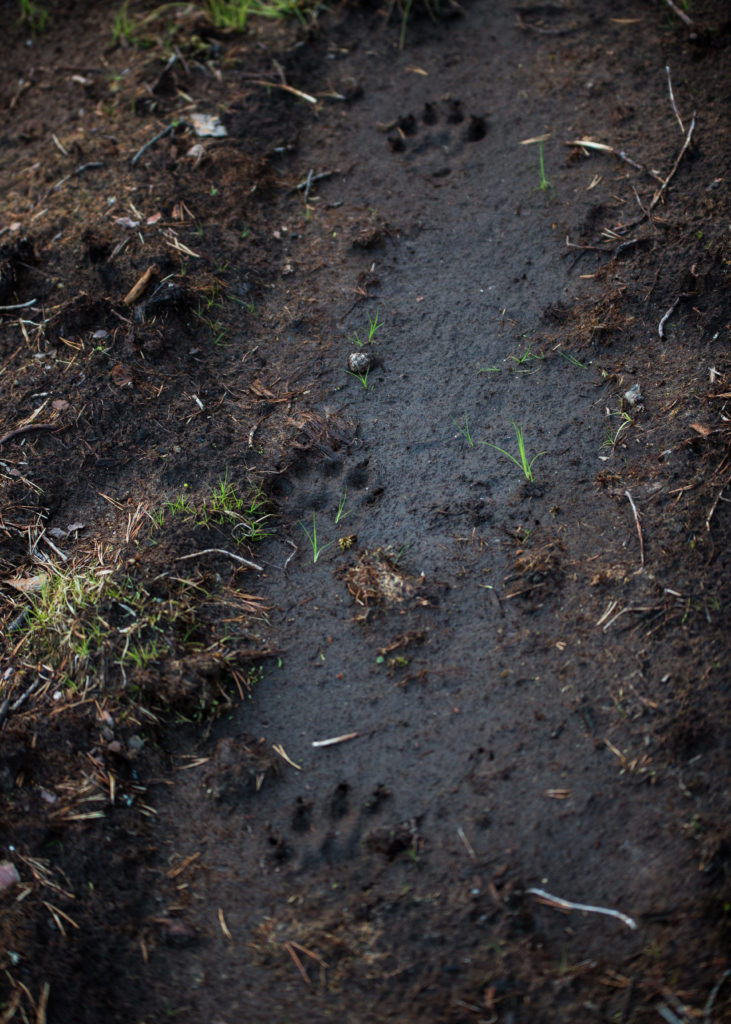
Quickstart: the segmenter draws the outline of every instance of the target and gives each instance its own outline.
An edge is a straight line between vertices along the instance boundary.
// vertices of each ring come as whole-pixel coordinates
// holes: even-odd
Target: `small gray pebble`
[[[643,401],[640,389],[640,385],[636,383],[629,390],[624,393],[624,399],[631,407]]]
[[[369,371],[373,364],[372,358],[368,353],[361,351],[351,353],[348,357],[348,368],[351,373],[359,374],[363,374]]]

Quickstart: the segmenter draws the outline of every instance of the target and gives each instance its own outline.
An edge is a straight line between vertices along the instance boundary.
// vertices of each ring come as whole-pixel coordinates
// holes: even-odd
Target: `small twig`
[[[242,564],[249,568],[253,569],[259,572],[264,572],[263,567],[234,553],[228,551],[224,549],[214,548],[210,548],[183,556],[178,557],[175,561],[187,560],[193,558],[197,558],[209,554],[216,553],[225,555]]]
[[[680,128],[681,134],[685,136],[685,129],[677,108],[673,92],[671,80],[670,67],[666,65],[666,71],[669,95],[672,108]]]
[[[282,757],[287,763],[298,771],[302,770],[301,766],[296,763],[289,757],[281,744],[273,744],[272,749]]]
[[[294,557],[298,551],[298,546],[288,539],[285,541],[294,548],[293,552],[285,561],[283,567],[283,571],[285,571],[289,563]]]
[[[339,736],[318,741],[312,741],[312,746],[317,748],[329,746],[348,741],[356,738],[359,736],[358,732],[350,732],[352,733],[344,734]]]
[[[687,27],[692,28],[694,27],[694,23],[690,17],[677,7],[673,0],[663,0],[666,4],[673,12]]]
[[[304,193],[304,204],[306,205],[308,201],[313,178],[313,171],[314,170],[310,169],[307,176]]]
[[[50,986],[47,981],[43,986],[38,1002],[36,1013],[36,1024],[46,1024],[47,1017],[46,1016],[47,1006],[50,993]]]
[[[627,489],[625,493],[630,503],[634,516],[636,524],[640,547],[641,568],[644,568],[645,564],[644,547],[643,537],[638,512],[630,493]]]
[[[218,908],[218,919],[220,927],[225,939],[230,942],[234,941],[232,935],[226,923],[223,912],[222,908]]]
[[[17,428],[0,437],[0,445],[16,437],[32,431],[45,430],[55,430],[59,429],[58,424],[28,424],[25,426]]]
[[[664,338],[664,326],[666,322],[672,314],[678,305],[681,297],[677,297],[661,319],[658,326],[658,334],[661,339]]]
[[[710,528],[711,520],[716,510],[718,504],[721,499],[723,494],[724,488],[722,488],[718,494],[713,502],[705,521],[706,528],[707,532],[710,532]]]
[[[254,79],[251,83],[270,88],[277,88],[288,92],[314,105],[317,105],[317,99],[312,96],[284,83],[280,83],[259,79]]]
[[[662,183],[660,188],[654,195],[649,207],[649,211],[652,211],[662,197],[670,181],[673,177],[678,167],[683,156],[690,144],[696,121],[696,116],[694,112],[689,129],[682,147],[670,172]]]
[[[719,991],[727,978],[731,977],[731,969],[727,969],[712,990],[704,1007],[704,1024],[712,1024],[711,1017],[712,1008]]]
[[[50,539],[46,534],[44,529],[39,539],[42,539],[64,562],[68,561],[69,556],[59,549]]]
[[[638,926],[634,919],[616,910],[592,905],[586,905],[570,901],[554,896],[542,889],[530,888],[527,892],[534,895],[547,905],[558,907],[562,909],[577,910],[592,913],[596,913],[616,918],[633,930],[637,930]]]
[[[474,849],[460,825],[457,829],[457,834],[467,850],[469,856],[473,861],[477,859]]]
[[[293,192],[302,190],[321,180],[331,177],[336,171],[326,171],[315,174],[311,171],[310,171],[305,179],[292,189],[289,194]]]
[[[135,166],[137,162],[146,151],[173,131],[178,126],[179,122],[173,121],[163,130],[156,135],[141,147],[141,149],[131,158],[131,165]]]
[[[26,699],[36,691],[41,684],[40,676],[27,688],[21,696],[14,701],[10,707],[10,711],[14,713],[24,703]]]
[[[571,146],[578,146],[603,152],[608,152],[635,169],[648,174],[659,182],[663,182],[661,176],[652,170],[640,164],[628,157],[624,151],[620,151],[609,145],[595,142],[587,139],[580,139],[565,143]]]
[[[27,308],[27,307],[32,306],[37,303],[38,300],[32,299],[28,301],[20,304],[0,306],[0,311],[9,311]]]
[[[148,286],[152,277],[159,271],[157,264],[152,264],[143,273],[130,290],[123,300],[126,305],[132,305],[138,301],[144,293]]]
[[[303,966],[299,957],[289,942],[285,942],[284,946],[290,955],[306,985],[312,984]]]

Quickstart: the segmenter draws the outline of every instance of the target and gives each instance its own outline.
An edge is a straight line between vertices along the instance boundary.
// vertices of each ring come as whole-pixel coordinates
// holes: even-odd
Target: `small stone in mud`
[[[373,360],[370,354],[361,351],[351,353],[348,357],[348,369],[351,373],[358,374],[363,374],[368,372],[373,366]]]
[[[194,928],[182,920],[175,918],[170,919],[157,919],[156,923],[159,925],[163,937],[167,945],[176,948],[185,948],[197,943],[198,936]]]
[[[0,892],[10,888],[21,881],[20,876],[14,864],[9,861],[2,861],[0,864]]]
[[[640,384],[636,383],[628,390],[624,394],[624,399],[631,408],[637,404],[642,403],[643,399],[640,388]]]

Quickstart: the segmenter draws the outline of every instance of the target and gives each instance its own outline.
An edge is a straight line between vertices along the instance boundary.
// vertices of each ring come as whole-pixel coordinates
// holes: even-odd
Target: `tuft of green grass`
[[[36,0],[20,0],[20,20],[22,25],[30,31],[33,36],[37,35],[43,32],[47,25],[49,14],[47,7]]]
[[[466,412],[464,415],[464,425],[453,417],[449,417],[457,428],[459,432],[466,440],[470,447],[475,447],[475,443],[470,432],[468,418]]]
[[[300,522],[300,525],[307,537],[313,552],[313,563],[317,563],[321,554],[335,542],[331,541],[323,545],[319,544],[317,536],[316,515],[313,511],[312,520],[312,531],[310,531],[304,523]]]
[[[379,319],[379,311],[377,310],[374,318],[368,317],[368,328],[367,337],[363,340],[358,332],[353,333],[348,340],[359,347],[363,347],[367,344],[372,344],[376,333],[384,324]]]
[[[345,511],[345,506],[347,498],[347,488],[346,486],[344,493],[339,502],[334,522],[336,526],[349,515],[351,514],[350,511]]]
[[[512,461],[522,471],[527,482],[533,482],[534,476],[532,467],[536,460],[541,456],[546,454],[546,452],[540,452],[531,459],[529,459],[525,448],[524,437],[521,427],[513,421],[513,426],[515,431],[518,444],[518,455],[517,457],[501,447],[489,442],[481,442],[481,443],[498,451]]]
[[[363,374],[347,370],[346,372],[350,375],[354,377],[359,380],[365,390],[368,391],[369,387],[368,382],[369,370],[366,370]]]
[[[618,409],[612,413],[608,411],[608,415],[619,419],[619,424],[615,430],[610,424],[607,436],[601,446],[602,448],[609,447],[613,451],[622,436],[628,428],[632,425],[633,421],[629,413],[624,410]]]
[[[296,16],[303,24],[307,24],[303,11],[306,5],[296,0],[206,0],[207,11],[215,27],[243,31],[250,16],[257,16],[272,19],[284,18],[290,16]]]

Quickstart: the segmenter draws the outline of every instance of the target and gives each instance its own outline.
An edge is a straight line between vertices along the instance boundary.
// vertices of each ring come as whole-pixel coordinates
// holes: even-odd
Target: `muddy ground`
[[[56,2],[43,33],[19,24],[17,4],[2,0],[0,165],[1,766],[0,1019],[43,1022],[426,1021],[731,1021],[728,635],[731,448],[728,268],[728,10],[722,0],[696,0],[677,16],[660,0],[443,5],[436,21],[418,1],[404,30],[395,4],[339,3],[285,22],[251,19],[244,34],[216,28],[195,8],[132,4],[126,22],[107,4]],[[572,910],[535,891],[614,913]]]

